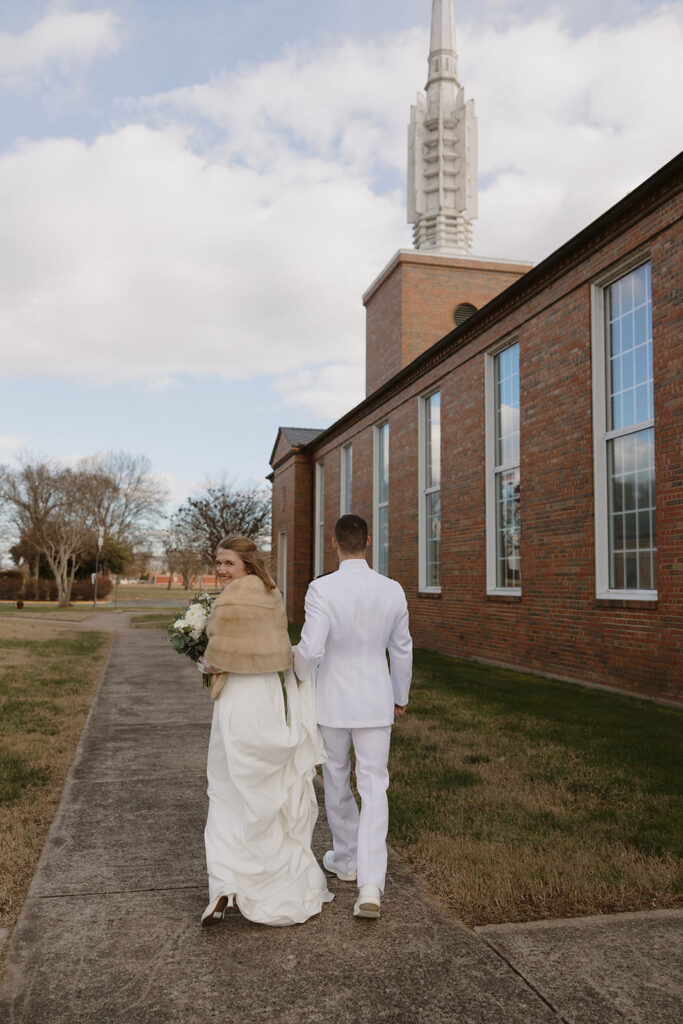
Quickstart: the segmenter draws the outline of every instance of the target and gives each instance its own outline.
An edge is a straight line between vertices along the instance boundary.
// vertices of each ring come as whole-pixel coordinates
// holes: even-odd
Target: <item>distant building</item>
[[[220,587],[220,582],[217,576],[211,572],[199,575],[193,575],[189,584],[190,589],[194,589],[199,591],[216,588]],[[183,576],[179,573],[174,573],[171,575],[167,572],[163,573],[157,573],[152,576],[150,582],[157,586],[170,588],[174,586],[183,586]]]
[[[412,631],[417,645],[459,656],[670,698],[683,697],[683,349],[681,299],[682,156],[672,161],[536,267],[505,260],[484,260],[471,255],[471,221],[476,215],[476,121],[457,79],[452,0],[434,0],[427,91],[412,110],[409,152],[409,213],[417,249],[397,253],[366,292],[367,398],[325,431],[281,427],[271,457],[273,489],[273,560],[291,621],[302,622],[305,590],[311,578],[336,567],[329,541],[336,516],[350,510],[368,519],[373,535],[371,565],[401,582],[408,597]]]

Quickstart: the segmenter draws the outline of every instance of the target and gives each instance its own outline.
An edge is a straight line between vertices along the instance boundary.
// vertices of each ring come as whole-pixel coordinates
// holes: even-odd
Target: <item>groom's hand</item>
[[[400,717],[405,714],[407,705],[402,706],[394,704],[394,719],[395,721]]]

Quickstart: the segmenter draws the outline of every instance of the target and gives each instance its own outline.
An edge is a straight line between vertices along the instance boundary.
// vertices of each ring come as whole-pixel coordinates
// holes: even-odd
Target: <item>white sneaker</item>
[[[381,896],[380,889],[374,885],[368,884],[360,887],[358,898],[354,906],[353,915],[357,917],[376,919],[380,918],[380,906]]]
[[[325,853],[323,857],[323,866],[326,871],[337,876],[341,881],[355,881],[357,876],[356,872],[350,873],[342,873],[336,866],[334,859],[334,852],[331,850]]]

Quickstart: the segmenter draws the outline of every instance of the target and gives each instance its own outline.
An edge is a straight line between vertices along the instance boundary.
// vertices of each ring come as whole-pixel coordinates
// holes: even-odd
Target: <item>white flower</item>
[[[185,616],[186,623],[194,630],[202,631],[207,621],[207,614],[205,609],[198,604],[193,604],[188,610]]]

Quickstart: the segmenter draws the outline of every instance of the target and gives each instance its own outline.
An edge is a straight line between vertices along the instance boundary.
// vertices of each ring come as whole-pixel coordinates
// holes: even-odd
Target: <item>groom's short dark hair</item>
[[[344,514],[335,522],[334,535],[338,546],[341,551],[348,554],[362,554],[366,550],[368,538],[368,528],[367,523],[362,517],[352,514]]]

